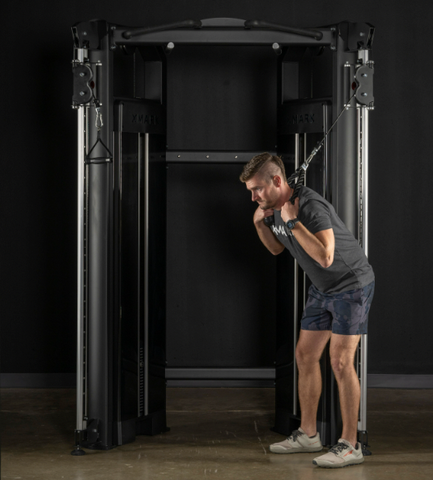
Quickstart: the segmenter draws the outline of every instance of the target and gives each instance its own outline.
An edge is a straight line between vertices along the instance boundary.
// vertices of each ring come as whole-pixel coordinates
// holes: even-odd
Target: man
[[[357,441],[357,427],[360,396],[360,385],[354,366],[354,357],[361,334],[367,333],[368,314],[374,292],[374,273],[357,241],[337,215],[332,205],[311,189],[302,186],[296,199],[291,202],[294,189],[288,185],[282,160],[278,157],[265,153],[254,157],[245,166],[240,178],[252,195],[252,201],[259,203],[253,219],[259,238],[272,254],[277,255],[287,248],[297,260],[312,282],[301,322],[301,329],[296,350],[296,358],[298,370],[298,392],[301,410],[301,426],[285,440],[270,446],[271,453],[319,452],[323,448],[316,427],[317,410],[322,388],[321,384],[320,359],[326,344],[330,341],[331,364],[338,384],[343,427],[341,438],[327,453],[314,459],[312,464],[328,468],[335,468],[359,464],[364,461],[361,446]],[[274,224],[271,229],[265,225],[264,218],[274,214]]]

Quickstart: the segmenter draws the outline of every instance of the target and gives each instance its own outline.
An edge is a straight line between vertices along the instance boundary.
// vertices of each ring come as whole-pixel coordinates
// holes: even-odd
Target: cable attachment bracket
[[[99,100],[96,98],[94,99],[95,113],[95,127],[97,131],[97,140],[88,153],[85,158],[85,164],[101,164],[112,163],[113,157],[112,153],[107,146],[106,146],[101,138],[101,131],[104,124]],[[99,143],[101,147],[99,150],[100,154],[97,156],[93,156],[91,155],[94,150]]]

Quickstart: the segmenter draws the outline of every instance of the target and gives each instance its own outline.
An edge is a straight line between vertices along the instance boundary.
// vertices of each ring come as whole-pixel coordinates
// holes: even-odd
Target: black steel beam
[[[164,46],[171,42],[175,45],[205,45],[252,46],[267,45],[272,46],[275,42],[282,46],[290,45],[311,46],[321,46],[332,45],[335,33],[329,29],[320,30],[322,38],[317,40],[308,36],[302,36],[298,34],[267,29],[258,30],[256,29],[235,28],[231,29],[203,28],[199,30],[181,30],[177,29],[153,32],[135,36],[130,38],[125,38],[124,35],[130,33],[130,28],[117,26],[113,26],[113,30],[112,47],[123,45],[141,45]]]

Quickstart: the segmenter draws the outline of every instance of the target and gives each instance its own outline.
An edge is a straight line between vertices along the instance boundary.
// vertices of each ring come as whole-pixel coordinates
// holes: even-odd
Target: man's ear
[[[280,176],[278,175],[274,175],[273,179],[272,179],[274,186],[279,187],[281,186],[282,182],[282,180]]]

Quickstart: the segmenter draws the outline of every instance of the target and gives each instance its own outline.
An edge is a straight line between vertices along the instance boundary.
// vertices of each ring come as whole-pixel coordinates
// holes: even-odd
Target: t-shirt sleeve
[[[302,207],[299,217],[304,226],[313,234],[332,228],[331,215],[328,207],[323,203],[317,200],[311,199],[306,202]]]

